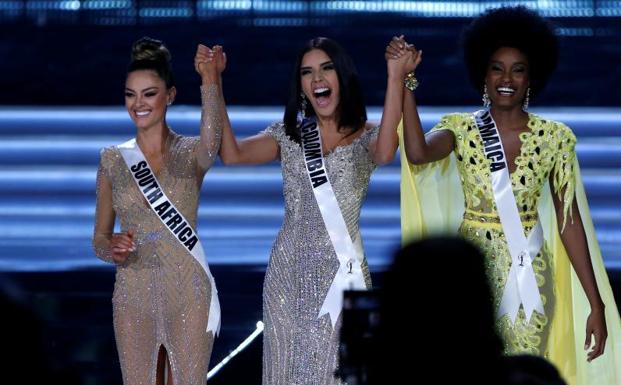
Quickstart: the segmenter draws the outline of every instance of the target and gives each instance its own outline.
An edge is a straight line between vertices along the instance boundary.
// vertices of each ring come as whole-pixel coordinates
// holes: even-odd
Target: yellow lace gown
[[[522,307],[513,325],[506,314],[497,321],[497,329],[505,344],[505,353],[510,354],[524,353],[545,356],[555,363],[569,384],[621,384],[621,323],[602,261],[585,197],[575,153],[576,138],[570,129],[561,123],[547,120],[529,113],[528,131],[520,134],[521,150],[515,161],[516,169],[511,175],[511,182],[526,235],[540,218],[544,228],[546,242],[532,264],[544,306],[545,315],[535,312],[527,323]],[[399,126],[402,168],[401,199],[402,235],[404,242],[436,233],[458,233],[478,246],[485,254],[486,268],[496,308],[498,308],[511,264],[511,259],[495,205],[488,160],[484,155],[482,141],[471,113],[445,115],[431,131],[450,130],[455,137],[455,149],[451,156],[441,161],[421,166],[410,165],[403,151],[402,127]],[[599,288],[605,303],[609,337],[604,355],[588,365],[584,349],[585,325],[590,308],[561,242],[550,190],[562,198],[566,220],[571,220],[571,204],[576,196],[587,236]]]

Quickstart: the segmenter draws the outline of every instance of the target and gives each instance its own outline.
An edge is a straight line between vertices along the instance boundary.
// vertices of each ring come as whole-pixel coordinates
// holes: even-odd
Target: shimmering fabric
[[[205,383],[213,342],[213,334],[206,332],[210,302],[211,286],[204,270],[164,226],[139,191],[119,151],[114,147],[102,149],[97,178],[97,211],[93,243],[97,256],[106,261],[112,262],[108,244],[112,234],[115,217],[119,217],[121,231],[134,230],[136,249],[124,264],[117,266],[113,300],[114,326],[124,385],[155,385],[156,367],[160,345],[167,350],[175,385],[201,385]],[[219,148],[221,129],[216,116],[208,116],[203,109],[201,132],[202,139],[195,137],[183,137],[171,131],[167,140],[162,167],[157,177],[164,192],[195,229],[200,190],[205,172],[212,165]],[[207,109],[217,109],[211,102],[210,91],[207,87],[203,92],[203,103]]]
[[[340,319],[333,330],[328,314],[317,319],[319,311],[338,268],[339,264],[310,185],[300,146],[287,137],[282,124],[276,124],[269,127],[265,132],[275,138],[280,147],[285,205],[285,218],[272,250],[264,284],[263,302],[265,329],[264,334],[263,385],[316,385],[341,384],[333,375],[337,367]],[[368,149],[369,142],[379,131],[375,128],[366,131],[349,145],[338,147],[332,152],[325,156],[327,172],[352,240],[357,235],[361,205],[366,195],[371,172],[376,168]],[[368,288],[371,283],[366,258],[362,266]]]
[[[621,373],[618,364],[621,360],[621,323],[595,234],[575,155],[575,136],[565,125],[530,114],[528,125],[530,131],[520,135],[521,151],[515,161],[517,168],[511,175],[512,186],[524,228],[527,232],[539,217],[544,230],[545,244],[533,263],[534,269],[544,304],[546,316],[537,314],[526,324],[522,308],[514,326],[509,325],[506,315],[496,323],[506,344],[506,353],[531,353],[548,357],[558,368],[567,382],[572,385],[609,385],[621,383]],[[453,114],[444,117],[433,130],[448,129],[454,133],[456,148],[452,155],[440,161],[421,166],[409,165],[403,151],[402,125],[399,127],[402,165],[401,200],[402,235],[404,242],[433,234],[459,232],[483,249],[486,257],[486,266],[497,307],[500,300],[511,262],[496,210],[492,191],[488,160],[484,157],[481,139],[471,114]],[[560,237],[551,193],[563,193],[564,213],[568,214],[571,202],[576,199],[586,235],[599,290],[606,307],[606,319],[609,334],[604,355],[587,364],[584,346],[586,318],[591,310],[578,279],[572,270]],[[565,215],[566,220],[571,220],[571,215]]]

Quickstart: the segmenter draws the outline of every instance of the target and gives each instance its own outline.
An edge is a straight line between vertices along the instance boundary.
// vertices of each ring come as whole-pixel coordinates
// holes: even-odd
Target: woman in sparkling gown
[[[208,326],[210,311],[217,299],[208,268],[202,267],[148,204],[125,162],[118,146],[103,148],[97,176],[97,202],[93,246],[98,257],[116,265],[116,278],[113,297],[114,328],[124,385],[164,384],[164,367],[168,366],[168,384],[181,385],[205,384],[216,328]],[[176,94],[168,49],[159,41],[144,37],[134,43],[126,81],[125,102],[129,114],[136,126],[136,142],[153,172],[161,189],[191,226],[195,230],[200,190],[205,173],[212,165],[219,149],[221,130],[217,114],[202,115],[200,137],[186,137],[173,132],[166,123],[167,106],[173,102]],[[219,77],[210,76],[204,63],[199,70],[204,81],[201,90],[204,106],[216,102]],[[113,233],[116,217],[120,220],[120,233]]]
[[[404,59],[389,62],[385,112],[380,127],[368,123],[359,81],[351,59],[336,42],[327,38],[316,38],[307,42],[297,59],[290,88],[290,94],[283,121],[275,123],[257,135],[238,141],[225,118],[220,156],[225,164],[257,164],[280,160],[282,169],[285,215],[282,227],[273,246],[264,282],[263,302],[265,329],[264,334],[263,385],[289,385],[296,384],[317,385],[341,383],[334,374],[337,367],[340,321],[340,309],[324,314],[323,310],[331,287],[339,282],[338,273],[343,266],[335,250],[334,239],[328,234],[326,222],[341,214],[345,224],[336,237],[350,237],[353,243],[361,243],[359,232],[360,209],[366,195],[370,176],[377,165],[388,163],[394,157],[398,140],[395,128],[400,117],[400,104],[396,102],[402,90]],[[316,153],[312,159],[322,159],[338,205],[325,219],[313,191],[316,182],[311,183],[309,164],[301,145],[305,137],[298,120],[300,112],[318,123],[322,154]],[[357,273],[361,289],[371,284],[368,266],[361,252]],[[196,56],[218,61],[220,70],[224,70],[226,60],[219,46],[215,51],[205,49]]]
[[[524,353],[544,356],[554,362],[570,384],[620,384],[621,341],[619,316],[602,261],[584,193],[575,152],[576,137],[566,125],[527,112],[530,99],[538,95],[556,66],[557,42],[553,32],[544,19],[524,7],[507,7],[488,11],[471,24],[464,34],[465,56],[471,79],[477,89],[483,91],[484,110],[474,113],[447,114],[427,135],[423,135],[413,92],[404,93],[401,143],[402,159],[402,230],[404,240],[424,236],[437,231],[457,231],[484,251],[488,278],[492,289],[497,316],[496,327],[504,341],[506,354]],[[416,49],[396,37],[386,51],[396,57],[417,55]],[[511,245],[521,236],[528,242],[528,250],[516,253]],[[545,238],[533,253],[531,235],[540,232]],[[494,176],[508,170],[505,186]],[[515,210],[516,221],[510,222],[507,212]],[[490,131],[490,121],[497,126],[497,135]],[[520,276],[524,263],[531,272]],[[512,294],[517,286],[520,292],[516,301]],[[504,205],[509,196],[514,198],[512,205]],[[535,295],[529,297],[528,290],[534,290]],[[532,276],[531,287],[526,283]]]

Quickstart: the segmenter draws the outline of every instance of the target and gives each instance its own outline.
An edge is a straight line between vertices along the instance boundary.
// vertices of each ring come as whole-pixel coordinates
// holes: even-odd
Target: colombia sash
[[[535,310],[544,315],[544,310],[531,261],[537,256],[544,242],[543,231],[539,219],[527,238],[524,233],[513,191],[512,186],[502,142],[495,123],[489,110],[481,110],[474,113],[474,117],[483,143],[485,156],[490,160],[490,170],[494,195],[498,213],[512,261],[497,315],[499,319],[506,313],[513,323],[522,303],[527,322]]]
[[[211,286],[211,296],[207,331],[212,331],[216,336],[219,332],[221,319],[221,311],[214,279],[207,264],[202,245],[196,232],[182,214],[168,198],[137,144],[135,138],[117,146],[138,188],[162,223],[174,236],[183,247],[190,253],[203,269],[207,275]]]
[[[366,287],[361,267],[363,258],[361,239],[358,232],[356,243],[352,242],[350,235],[337,200],[328,177],[322,150],[320,131],[315,119],[303,119],[301,126],[301,141],[306,170],[322,217],[339,262],[339,268],[329,289],[318,316],[318,318],[329,312],[332,324],[334,328],[342,309],[343,291],[347,289],[366,290]]]

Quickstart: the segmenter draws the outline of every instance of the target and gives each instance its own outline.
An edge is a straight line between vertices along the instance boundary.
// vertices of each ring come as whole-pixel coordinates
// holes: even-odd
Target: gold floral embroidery
[[[464,193],[466,213],[459,233],[482,249],[486,257],[486,266],[496,308],[500,302],[511,262],[502,228],[499,223],[491,183],[489,161],[484,155],[481,139],[472,114],[452,114],[444,117],[431,131],[450,130],[455,138],[455,155]],[[533,114],[529,114],[528,131],[520,134],[521,150],[515,161],[516,169],[511,175],[512,186],[524,228],[527,235],[537,218],[537,208],[543,186],[548,180],[552,180],[552,189],[563,202],[564,226],[567,215],[571,216],[571,209],[575,188],[573,163],[575,159],[575,137],[568,127],[560,123],[545,120]],[[552,284],[553,267],[549,249],[545,245],[532,263],[544,305],[545,315],[535,313],[528,322],[521,308],[513,325],[505,315],[497,321],[497,328],[505,343],[505,351],[509,354],[520,353],[545,354],[549,324],[554,308],[554,296]]]

